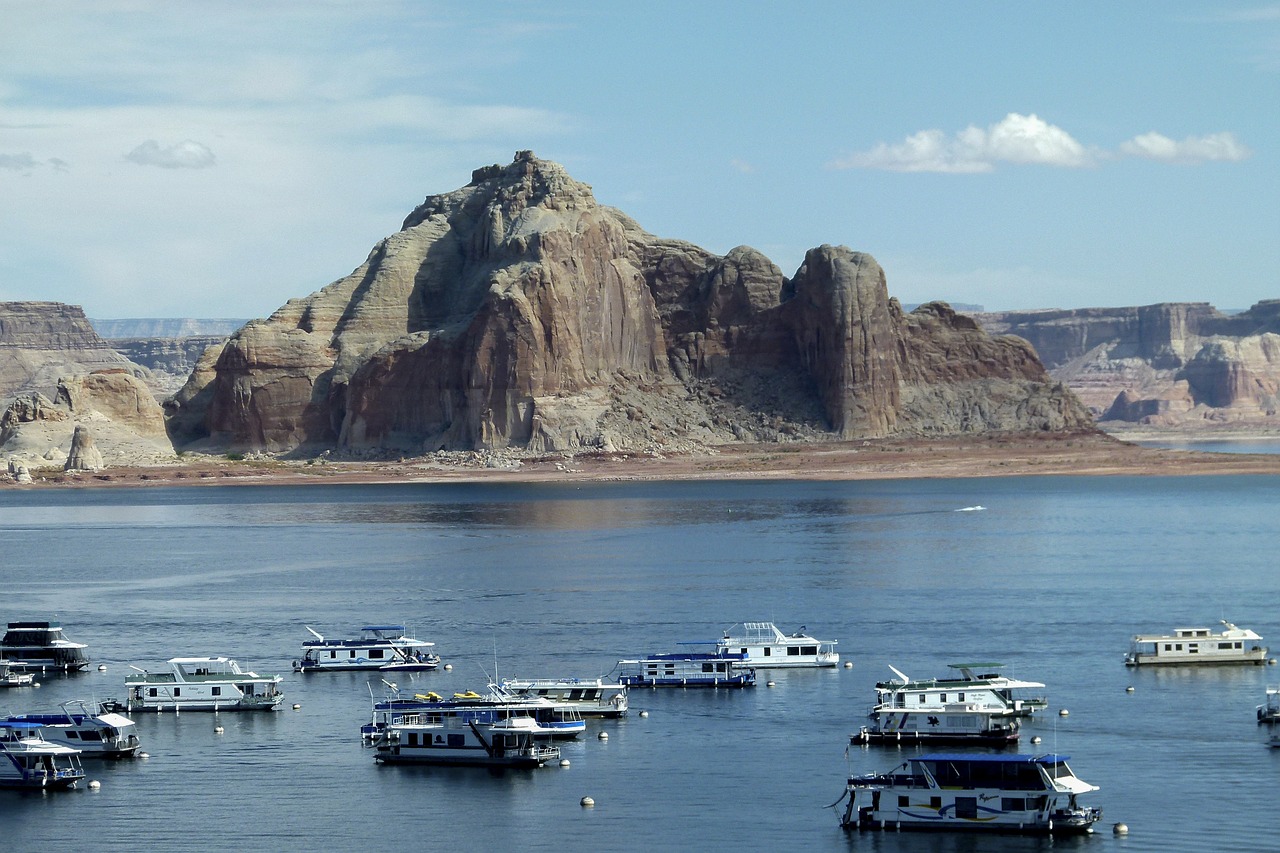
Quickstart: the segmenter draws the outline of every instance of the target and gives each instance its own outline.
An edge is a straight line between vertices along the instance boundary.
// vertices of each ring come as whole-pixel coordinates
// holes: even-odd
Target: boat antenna
[[[314,637],[321,642],[324,642],[324,637],[309,626],[304,626]]]

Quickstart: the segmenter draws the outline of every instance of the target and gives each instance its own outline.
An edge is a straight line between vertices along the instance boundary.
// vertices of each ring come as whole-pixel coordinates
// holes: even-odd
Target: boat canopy
[[[911,760],[924,761],[951,761],[1005,763],[1028,763],[1053,764],[1066,762],[1070,756],[1054,754],[1012,754],[1006,755],[971,753],[931,753],[913,757]]]
[[[362,631],[381,632],[390,632],[394,631],[403,633],[405,630],[405,626],[399,625],[372,625],[370,626],[365,626],[361,628]]]

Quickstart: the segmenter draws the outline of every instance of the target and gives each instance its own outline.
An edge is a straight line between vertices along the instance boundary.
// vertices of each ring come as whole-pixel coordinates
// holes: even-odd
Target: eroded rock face
[[[684,440],[703,445],[725,442],[1008,429],[1051,429],[1088,422],[1068,393],[1047,393],[1048,377],[1025,344],[991,340],[973,323],[940,311],[911,321],[888,295],[885,274],[871,256],[828,245],[814,249],[791,281],[764,255],[743,246],[722,257],[681,241],[651,236],[622,212],[597,204],[588,186],[575,181],[558,165],[519,151],[511,164],[477,170],[468,187],[428,198],[352,274],[237,331],[211,362],[206,355],[169,407],[174,440],[280,452],[300,447],[411,451],[519,447],[538,449],[635,448]],[[930,419],[951,398],[962,399],[971,413],[960,420]],[[968,398],[991,393],[985,380],[999,380],[1003,403],[986,406]],[[952,343],[933,346],[929,339],[944,332]],[[1059,407],[1022,402],[1053,398]]]
[[[95,443],[91,432],[86,425],[76,425],[73,435],[69,454],[63,470],[70,471],[97,471],[104,467],[103,458]]]
[[[1263,301],[1244,312],[1226,316],[1206,303],[1173,303],[1127,308],[975,314],[987,331],[1016,333],[1033,344],[1052,374],[1068,384],[1101,420],[1159,427],[1196,428],[1230,423],[1280,427],[1280,300]]]
[[[30,391],[51,394],[61,376],[111,369],[124,370],[136,376],[145,376],[146,370],[126,360],[95,332],[79,306],[48,302],[2,302],[0,306],[0,401]]]

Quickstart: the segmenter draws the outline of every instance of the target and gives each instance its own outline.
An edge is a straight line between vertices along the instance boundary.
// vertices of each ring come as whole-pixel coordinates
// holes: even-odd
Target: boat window
[[[898,804],[900,808],[909,807],[909,797],[901,794],[898,798]]]
[[[802,654],[807,655],[815,655],[819,652],[817,646],[806,646],[802,647]]]
[[[956,818],[972,820],[978,818],[977,797],[956,797],[954,814]]]
[[[744,647],[740,649],[740,654],[746,655],[748,653],[748,649]]]
[[[330,651],[329,653],[330,659],[336,659],[336,651]]]
[[[1188,644],[1188,648],[1187,650],[1189,654],[1193,654],[1198,653],[1199,649],[1198,644]]]
[[[1234,648],[1237,649],[1242,649],[1242,642],[1238,641],[1237,640],[1234,644]]]
[[[957,701],[962,702],[966,701],[965,700],[965,693],[961,692],[957,694]]]
[[[942,803],[940,796],[932,796],[930,799],[930,806],[936,809],[941,807]]]
[[[771,656],[771,651],[772,651],[771,647],[766,646],[763,650],[763,656],[767,657]]]
[[[1184,650],[1183,649],[1183,645],[1179,643],[1175,645],[1175,650],[1180,651]]]
[[[801,654],[801,647],[795,646],[788,646],[787,649],[787,654],[790,656],[797,656]]]
[[[349,653],[349,658],[353,660],[356,656],[356,652],[352,649]]]
[[[381,649],[371,649],[369,652],[370,659],[381,659],[384,655],[384,651]]]
[[[717,671],[722,673],[727,671],[728,664],[724,663],[719,663],[715,666]]]
[[[927,704],[927,695],[923,693],[919,695],[919,704]]]
[[[173,697],[179,697],[181,694],[181,688],[175,687],[172,692]]]
[[[1026,802],[1025,798],[1002,798],[1001,807],[1003,811],[1026,811]]]
[[[419,735],[416,733],[409,733],[408,736],[407,745],[410,747],[416,747],[419,745],[418,741]]]
[[[580,701],[583,697],[583,691],[580,689],[571,689],[569,693],[569,701]]]
[[[939,695],[939,703],[947,703],[947,693],[943,693]]]
[[[212,696],[220,696],[222,692],[222,688],[219,686],[215,686],[211,688]]]
[[[1233,644],[1230,642],[1221,642],[1218,644],[1218,648],[1221,649],[1229,650],[1233,648]]]
[[[448,734],[448,747],[461,747],[465,745],[465,736],[462,734]]]
[[[1164,646],[1164,650],[1167,651],[1172,651],[1172,644],[1166,643]]]
[[[65,735],[66,739],[78,739],[78,733],[74,730],[66,730]]]
[[[713,664],[708,662],[702,664],[702,671],[709,673],[714,671]]]

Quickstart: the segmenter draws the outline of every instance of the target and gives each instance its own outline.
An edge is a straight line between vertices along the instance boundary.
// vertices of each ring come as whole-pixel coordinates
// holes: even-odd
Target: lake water
[[[1029,477],[945,481],[321,486],[0,492],[6,551],[5,620],[58,618],[71,639],[90,643],[91,671],[0,694],[3,713],[52,709],[64,699],[120,697],[128,664],[160,670],[171,656],[228,655],[255,671],[284,673],[285,710],[263,714],[135,714],[149,759],[86,766],[102,789],[42,795],[0,792],[4,850],[294,850],[646,850],[659,849],[963,851],[1276,849],[1280,750],[1269,750],[1253,714],[1276,667],[1128,669],[1121,662],[1132,634],[1232,620],[1280,645],[1275,539],[1280,477],[1113,478]],[[562,747],[572,766],[496,775],[483,770],[379,767],[357,734],[379,680],[366,674],[292,674],[308,625],[329,636],[351,635],[370,622],[406,623],[454,668],[400,679],[417,692],[483,690],[488,676],[593,676],[609,672],[619,658],[675,650],[679,641],[710,640],[742,620],[764,620],[832,639],[853,669],[765,672],[753,690],[634,690],[628,719],[589,723],[587,735]],[[1068,753],[1077,775],[1102,789],[1083,800],[1105,809],[1098,833],[1077,839],[843,833],[832,808],[848,773],[887,770],[915,751],[907,747],[847,747],[890,664],[915,677],[942,675],[950,662],[1003,661],[1009,674],[1047,683],[1051,711],[1026,723],[1019,751]]]

